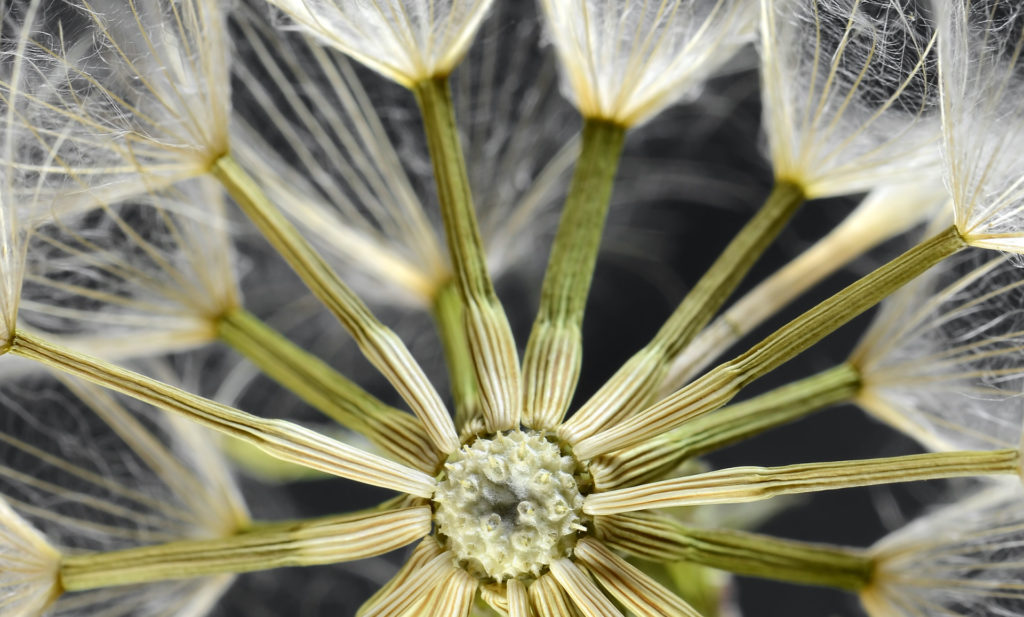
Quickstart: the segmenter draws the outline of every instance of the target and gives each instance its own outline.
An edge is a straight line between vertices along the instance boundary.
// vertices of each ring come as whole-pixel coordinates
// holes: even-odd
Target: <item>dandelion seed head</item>
[[[240,302],[230,238],[206,208],[221,210],[219,190],[190,179],[227,153],[229,124],[233,159],[258,177],[250,184],[228,184],[244,198],[261,190],[346,268],[364,287],[428,307],[452,278],[429,187],[430,169],[408,108],[386,103],[382,108],[406,121],[391,125],[378,103],[394,93],[363,90],[344,52],[404,87],[451,74],[470,174],[492,268],[501,270],[531,254],[539,216],[557,199],[577,150],[563,112],[549,113],[547,92],[501,72],[515,67],[551,77],[508,47],[485,46],[470,72],[456,72],[491,3],[486,0],[269,0],[295,26],[285,39],[243,7],[227,29],[217,0],[65,0],[65,11],[39,13],[46,26],[25,26],[20,53],[34,76],[7,80],[8,135],[18,143],[3,150],[9,178],[0,198],[46,203],[59,215],[44,223],[31,219],[31,240],[9,243],[30,256],[19,316],[34,329],[78,339],[92,351],[131,348],[159,353],[214,340],[210,325]],[[300,258],[289,259],[287,243],[276,243],[290,264],[325,274],[325,296],[417,414],[404,414],[283,345],[260,367],[313,406],[322,400],[361,407],[338,416],[381,447],[393,434],[397,457],[377,456],[289,422],[257,418],[136,378],[117,382],[166,404],[280,458],[405,494],[336,526],[321,520],[255,526],[217,449],[199,430],[75,381],[0,383],[1,491],[10,497],[0,512],[0,592],[4,591],[3,538],[37,538],[56,551],[107,551],[192,539],[217,539],[206,566],[242,569],[231,560],[242,554],[258,567],[355,560],[393,550],[422,538],[404,567],[360,611],[359,615],[470,615],[478,597],[502,615],[696,615],[694,608],[615,552],[666,560],[700,556],[697,542],[670,516],[611,516],[583,506],[608,488],[599,481],[600,468],[578,462],[553,418],[543,433],[521,429],[518,405],[502,433],[484,434],[493,419],[493,387],[456,395],[454,421],[404,344],[354,300],[297,239]],[[901,1],[824,0],[786,6],[797,13],[765,26],[766,38],[766,84],[773,69],[783,75],[781,104],[765,113],[784,122],[769,130],[778,173],[816,196],[893,182],[934,165],[937,138],[933,40],[929,16]],[[567,92],[585,116],[633,126],[691,92],[743,42],[752,12],[741,0],[609,2],[545,2]],[[988,359],[1007,350],[990,335],[1016,340],[1016,310],[972,311],[939,320],[943,337],[926,370],[963,389],[982,372],[982,393],[1019,390],[1015,363],[991,364]],[[233,579],[226,576],[69,594],[52,607],[56,615],[102,614],[108,617],[202,617]],[[864,602],[888,602],[897,587],[922,587],[888,551],[895,541],[877,550],[884,574]],[[478,386],[507,382],[513,403],[520,388],[498,362],[471,336],[468,346]],[[862,362],[868,389],[908,389],[892,366]],[[778,540],[764,538],[727,558],[770,568]],[[669,508],[663,485],[641,484],[630,508]],[[731,479],[773,472],[747,468],[692,479],[726,495]],[[237,36],[243,59],[227,72],[226,33]],[[238,86],[239,120],[227,121],[228,80]],[[157,362],[144,369],[165,382],[175,377]],[[55,557],[32,566],[54,581]],[[442,338],[458,346],[458,331],[441,322]],[[19,591],[29,609],[42,609],[39,597]],[[717,585],[696,582],[696,593],[715,596]],[[742,488],[721,500],[738,500],[761,488]],[[327,338],[319,334],[304,350],[320,352]],[[946,359],[968,373],[942,373]],[[655,434],[661,419],[636,424]],[[969,602],[956,597],[943,605],[955,610]],[[272,545],[251,543],[269,529]],[[989,338],[972,348],[975,330]],[[264,547],[282,560],[263,560]],[[663,473],[687,473],[672,463]],[[118,583],[98,574],[97,585]],[[764,14],[778,16],[770,0]]]
[[[370,68],[407,87],[424,80],[448,75],[461,60],[492,3],[488,0],[268,0],[270,4],[288,16],[292,22],[328,45],[349,55]]]
[[[638,125],[685,96],[696,96],[702,83],[752,38],[755,10],[752,3],[745,0],[664,0],[660,2],[587,0],[542,0],[547,30],[561,62],[565,93],[585,117],[605,120],[628,126]]]
[[[574,476],[578,467],[573,458],[562,453],[557,445],[536,432],[511,431],[488,438],[481,438],[455,452],[445,465],[444,479],[439,483],[434,498],[438,531],[469,572],[481,578],[492,578],[502,583],[505,579],[531,574],[535,577],[554,560],[569,556],[578,531],[583,529],[580,516],[583,499]]]

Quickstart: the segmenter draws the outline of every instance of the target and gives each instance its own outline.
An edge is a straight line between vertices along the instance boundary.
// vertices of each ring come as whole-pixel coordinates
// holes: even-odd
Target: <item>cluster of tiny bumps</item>
[[[575,476],[578,465],[572,456],[563,455],[557,444],[533,432],[513,431],[499,434],[490,439],[478,439],[453,454],[445,465],[444,479],[439,483],[434,496],[437,530],[446,540],[447,544],[473,574],[484,578],[492,577],[498,581],[530,574],[536,577],[553,560],[570,556],[577,532],[586,531],[579,516],[583,500]]]

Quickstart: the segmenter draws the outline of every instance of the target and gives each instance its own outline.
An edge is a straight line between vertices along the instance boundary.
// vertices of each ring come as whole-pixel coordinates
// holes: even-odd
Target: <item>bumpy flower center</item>
[[[558,446],[535,432],[511,431],[491,438],[481,438],[454,453],[446,463],[445,474],[435,493],[437,531],[445,538],[449,548],[463,561],[467,570],[478,577],[501,580],[530,574],[537,576],[553,560],[570,555],[578,532],[584,530],[579,515],[583,500],[575,479],[576,463],[572,457],[563,455]]]

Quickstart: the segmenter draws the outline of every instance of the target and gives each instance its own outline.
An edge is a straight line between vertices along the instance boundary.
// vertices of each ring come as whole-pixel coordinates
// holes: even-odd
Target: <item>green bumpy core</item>
[[[538,576],[552,560],[570,556],[579,531],[585,531],[580,516],[583,499],[574,476],[577,466],[574,458],[562,454],[558,446],[535,432],[514,430],[487,438],[480,438],[450,456],[434,496],[436,528],[470,573],[481,578],[491,578],[499,581],[527,575]]]

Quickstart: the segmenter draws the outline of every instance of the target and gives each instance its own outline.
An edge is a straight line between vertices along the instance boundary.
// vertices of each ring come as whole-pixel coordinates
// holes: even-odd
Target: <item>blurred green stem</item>
[[[695,337],[675,359],[658,391],[661,396],[667,396],[690,381],[728,349],[800,295],[854,259],[880,243],[905,232],[924,219],[938,198],[926,191],[914,191],[901,186],[879,188],[864,198],[859,206],[829,233],[784,266],[769,275],[724,311]]]
[[[597,535],[611,547],[650,561],[685,561],[739,574],[795,583],[827,586],[850,590],[860,590],[871,584],[873,561],[862,550],[781,539],[765,535],[733,530],[706,529],[685,525],[668,516],[654,513],[636,513],[597,518]]]
[[[473,364],[466,332],[462,305],[457,287],[450,281],[439,289],[432,306],[432,312],[444,352],[455,409],[455,423],[457,430],[461,430],[468,422],[479,415],[479,402]]]

